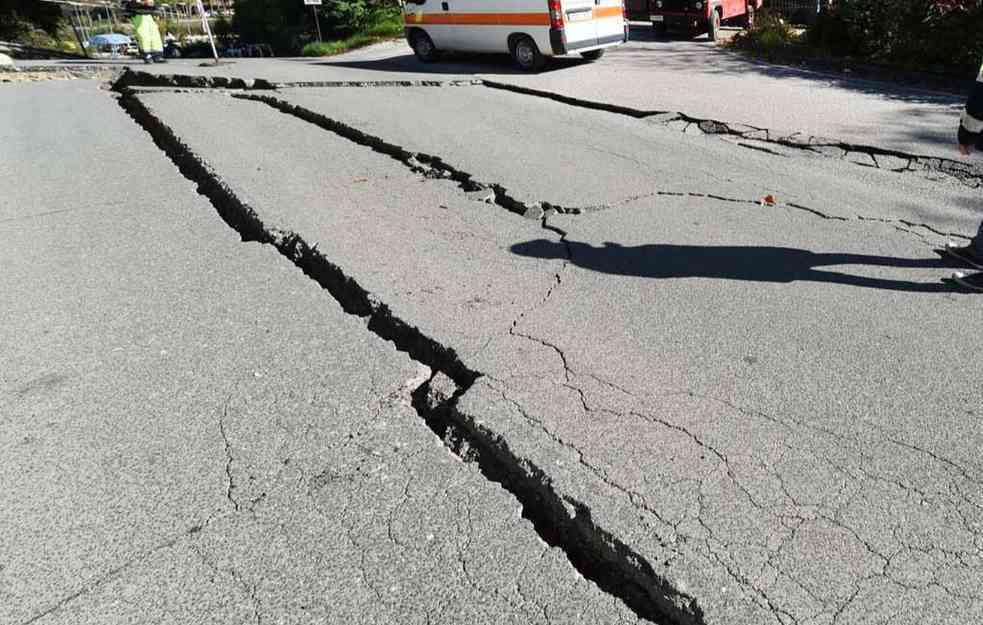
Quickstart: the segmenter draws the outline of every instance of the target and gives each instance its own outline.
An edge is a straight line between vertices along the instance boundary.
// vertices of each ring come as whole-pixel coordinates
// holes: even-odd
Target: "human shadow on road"
[[[904,268],[935,268],[960,267],[959,262],[941,258],[912,259],[847,253],[816,253],[802,249],[764,246],[701,246],[662,244],[628,246],[607,242],[600,247],[576,241],[561,242],[539,239],[512,245],[511,251],[520,256],[545,259],[565,259],[569,256],[573,265],[599,273],[657,279],[688,278],[711,278],[727,280],[786,283],[797,281],[834,283],[853,286],[911,292],[941,292],[950,290],[942,283],[923,283],[855,275],[815,268],[837,265],[862,265]]]

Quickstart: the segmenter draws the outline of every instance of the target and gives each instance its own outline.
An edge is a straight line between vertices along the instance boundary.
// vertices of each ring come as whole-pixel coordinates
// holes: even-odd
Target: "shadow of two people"
[[[786,283],[802,280],[899,291],[932,293],[950,291],[942,282],[925,283],[848,274],[817,268],[839,265],[862,265],[903,268],[928,268],[941,269],[964,266],[955,259],[941,258],[914,259],[846,253],[818,253],[796,248],[761,246],[718,246],[655,244],[628,246],[607,242],[599,247],[576,241],[561,242],[539,239],[512,245],[511,251],[520,256],[545,259],[565,259],[569,257],[575,266],[601,273],[657,279],[686,278],[711,278],[727,280]]]

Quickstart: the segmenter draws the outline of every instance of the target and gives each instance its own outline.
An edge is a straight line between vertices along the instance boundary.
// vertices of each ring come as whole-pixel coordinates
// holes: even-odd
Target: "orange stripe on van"
[[[533,26],[549,26],[549,14],[545,13],[454,13],[406,14],[404,22],[408,25],[422,24],[441,25],[510,25]]]
[[[607,7],[593,7],[593,19],[611,18],[614,17],[623,18],[623,12],[621,6],[609,6]]]

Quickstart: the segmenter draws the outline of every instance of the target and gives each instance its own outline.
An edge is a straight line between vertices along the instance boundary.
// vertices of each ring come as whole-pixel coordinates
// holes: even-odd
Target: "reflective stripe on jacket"
[[[163,52],[163,45],[159,29],[152,15],[138,14],[133,16],[133,21],[135,34],[140,50],[143,54],[158,52]]]

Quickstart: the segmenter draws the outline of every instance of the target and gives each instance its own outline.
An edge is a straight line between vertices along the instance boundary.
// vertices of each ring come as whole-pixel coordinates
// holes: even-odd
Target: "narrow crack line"
[[[222,412],[218,421],[219,430],[223,441],[226,458],[225,468],[226,482],[226,497],[233,506],[234,510],[238,512],[240,509],[240,504],[233,494],[236,488],[232,470],[233,460],[233,454],[232,447],[225,428],[225,422],[228,417],[228,412],[232,397],[231,393],[227,398],[223,407]]]
[[[62,598],[52,605],[23,621],[19,625],[30,625],[60,610],[77,599],[96,590],[118,578],[130,568],[147,560],[159,551],[173,547],[183,540],[200,532],[210,521],[210,519],[200,524],[195,525],[174,536],[163,541],[153,546],[136,556],[111,569],[90,582],[85,583],[76,591]]]
[[[71,212],[84,209],[84,207],[73,207],[64,209],[54,210],[4,219],[0,219],[0,224],[8,223],[12,223],[32,220],[54,215]]]
[[[796,203],[789,202],[784,205],[787,207],[807,212],[826,220],[839,221],[851,221],[848,217],[841,216],[824,213],[824,212]]]
[[[571,383],[571,370],[565,355],[563,351],[556,345],[550,342],[515,330],[514,327],[510,330],[510,334],[537,343],[554,351],[559,357],[564,370],[564,379],[566,383]]]
[[[786,154],[761,146],[756,145],[744,142],[739,142],[735,145],[748,149],[761,152],[780,157],[785,158],[789,158]]]
[[[433,375],[412,394],[412,405],[423,422],[463,461],[474,459],[487,479],[501,484],[516,498],[542,540],[559,547],[582,575],[619,600],[640,617],[683,625],[702,625],[703,613],[695,598],[676,588],[670,580],[656,572],[644,557],[593,520],[590,507],[556,491],[549,475],[528,458],[513,452],[503,436],[483,425],[481,420],[457,410],[457,401],[481,375],[463,365],[452,348],[441,345],[396,315],[342,269],[307,244],[299,234],[267,226],[250,206],[241,201],[226,182],[186,145],[132,93],[123,88],[119,104],[211,203],[226,223],[240,234],[243,240],[269,244],[330,293],[347,313],[369,319],[365,328],[431,369]],[[438,376],[448,379],[455,388],[447,397],[431,401],[429,395]]]
[[[531,521],[538,534],[548,544],[562,550],[575,568],[587,579],[597,584],[600,589],[622,600],[637,616],[658,622],[694,625],[703,623],[703,613],[695,598],[678,589],[665,577],[659,574],[646,558],[596,523],[587,505],[569,496],[558,493],[551,477],[530,458],[514,453],[506,439],[485,426],[480,419],[458,410],[458,400],[463,393],[459,391],[450,400],[436,403],[428,398],[429,392],[424,384],[416,395],[415,405],[433,431],[444,440],[453,440],[458,443],[451,450],[464,459],[475,462],[486,479],[499,484],[522,503],[523,517]],[[556,443],[577,453],[582,458],[579,462],[597,478],[622,492],[627,492],[586,462],[578,450],[544,428],[545,435]],[[531,424],[538,423],[500,389],[494,389]],[[660,539],[664,549],[675,550]],[[456,430],[452,435],[447,428]],[[658,517],[657,512],[646,509]]]
[[[696,520],[708,534],[708,538],[704,540],[704,545],[707,555],[721,567],[737,584],[739,588],[748,589],[756,598],[756,603],[763,609],[768,610],[779,624],[784,624],[783,615],[794,622],[798,622],[795,616],[774,604],[772,600],[765,591],[757,587],[743,572],[734,569],[730,562],[726,561],[711,545],[711,540],[718,542],[711,528],[706,524],[701,515]]]
[[[641,420],[656,423],[668,428],[679,432],[691,439],[697,446],[710,452],[721,462],[728,477],[731,481],[744,495],[754,508],[765,511],[765,506],[758,501],[736,475],[730,461],[729,457],[714,446],[684,427],[659,418],[652,415],[648,415],[634,411],[628,413]]]
[[[648,512],[665,525],[675,529],[676,525],[664,518],[658,510],[650,507],[642,494],[625,487],[611,480],[606,471],[588,462],[583,453],[579,448],[548,429],[543,422],[533,417],[522,407],[520,403],[512,398],[502,389],[496,389],[505,401],[512,405],[525,421],[538,428],[548,437],[560,446],[571,450],[577,455],[579,463],[609,487],[627,496],[633,505]],[[581,400],[586,411],[592,412],[587,403],[581,390]],[[663,547],[675,551],[670,545],[660,540]],[[568,385],[562,385],[573,390],[580,390]]]
[[[191,549],[198,557],[203,564],[215,574],[227,574],[232,580],[249,598],[252,605],[254,621],[256,625],[260,625],[262,622],[261,610],[262,612],[262,603],[258,595],[259,586],[255,583],[251,583],[247,582],[240,572],[232,566],[224,568],[215,563],[211,558],[196,545],[191,545]]]
[[[690,197],[700,199],[710,199],[739,204],[759,206],[768,206],[762,199],[757,200],[724,196],[719,194],[691,191],[656,191],[651,194],[639,196],[638,200],[653,196],[678,197]],[[850,221],[849,217],[830,214],[793,202],[774,202],[773,206],[781,208],[788,208],[803,211],[826,220],[839,221]]]

